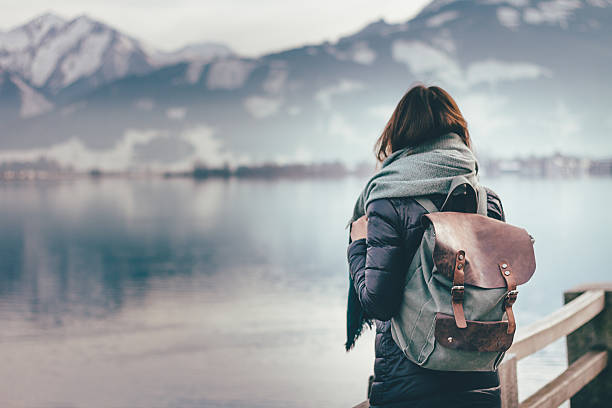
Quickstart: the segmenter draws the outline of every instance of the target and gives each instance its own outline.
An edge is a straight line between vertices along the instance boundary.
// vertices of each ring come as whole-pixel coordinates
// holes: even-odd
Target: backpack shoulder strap
[[[439,210],[431,200],[425,197],[415,197],[414,200],[419,204],[429,213],[438,212]]]
[[[488,212],[487,205],[487,192],[483,185],[478,184],[476,188],[477,196],[478,200],[477,207],[477,212],[478,214],[487,216]]]
[[[475,200],[476,196],[475,190],[473,186],[468,179],[464,176],[456,176],[451,180],[451,185],[449,189],[446,197],[441,209],[444,210],[454,197],[460,195],[464,195]],[[477,204],[474,200],[471,204],[475,210]]]
[[[454,195],[465,194],[473,199],[473,206],[474,212],[483,215],[487,215],[487,193],[485,188],[479,184],[474,185],[464,176],[457,176],[453,178],[447,195],[443,204],[440,209],[429,199],[424,196],[416,197],[413,199],[422,206],[429,213],[438,212],[444,210]]]
[[[457,176],[452,179],[450,188],[444,203],[441,208],[442,212],[453,199],[453,197],[460,196],[464,196],[466,211],[476,213],[482,215],[487,215],[487,193],[485,188],[476,181],[472,182],[466,176]]]

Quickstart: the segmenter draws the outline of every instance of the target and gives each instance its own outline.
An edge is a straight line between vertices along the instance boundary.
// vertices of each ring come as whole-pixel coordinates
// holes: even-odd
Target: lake
[[[344,352],[348,230],[343,229],[365,179],[352,177],[330,180],[225,180],[88,178],[57,181],[0,182],[0,404],[4,407],[348,407],[365,399],[367,379],[373,367],[373,331],[366,331],[351,353]],[[520,328],[562,306],[562,291],[582,283],[611,280],[606,261],[610,250],[612,179],[533,180],[505,177],[483,180],[501,196],[509,223],[525,227],[536,239],[537,271],[530,283],[522,286],[515,308]],[[560,341],[519,363],[520,395],[522,399],[566,368],[565,341]]]

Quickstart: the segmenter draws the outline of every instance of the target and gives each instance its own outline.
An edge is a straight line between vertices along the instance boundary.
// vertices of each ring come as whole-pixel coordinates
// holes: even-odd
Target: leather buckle
[[[453,301],[462,301],[464,298],[464,286],[462,285],[456,285],[451,288],[451,296]]]

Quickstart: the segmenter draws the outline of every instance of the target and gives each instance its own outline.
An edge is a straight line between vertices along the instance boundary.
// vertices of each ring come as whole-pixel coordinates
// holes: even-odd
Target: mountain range
[[[612,66],[612,0],[434,0],[411,20],[393,25],[381,20],[335,42],[306,45],[253,58],[241,57],[222,44],[202,43],[166,54],[85,15],[69,21],[49,13],[0,35],[0,161],[45,157],[80,168],[183,168],[197,161],[213,164],[228,163],[342,161],[348,164],[373,159],[372,147],[401,95],[415,82],[442,86],[454,96],[467,119],[477,153],[486,157],[554,153],[601,156],[612,154],[612,116],[607,100],[612,91],[609,73]]]

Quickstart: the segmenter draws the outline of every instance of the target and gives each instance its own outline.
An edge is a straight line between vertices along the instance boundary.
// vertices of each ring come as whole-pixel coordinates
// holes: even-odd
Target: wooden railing
[[[550,315],[523,329],[518,329],[512,346],[507,352],[499,370],[503,408],[530,408],[557,407],[567,400],[571,399],[572,408],[589,407],[612,407],[612,369],[606,369],[608,360],[608,350],[612,348],[612,283],[581,286],[564,293],[565,305]],[[567,336],[567,354],[569,366],[565,371],[520,403],[518,397],[517,362],[543,348],[563,336]],[[366,400],[353,408],[368,408],[370,403]]]

